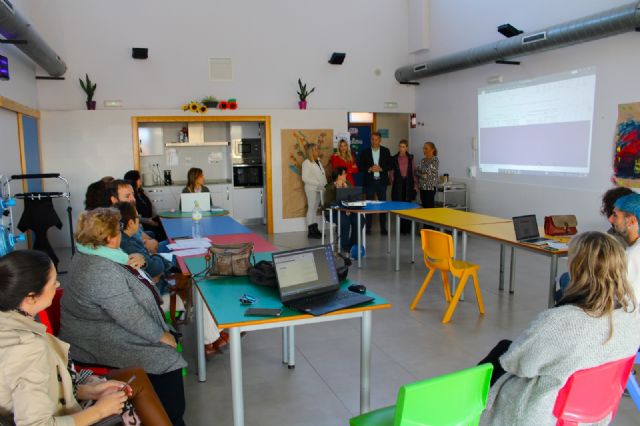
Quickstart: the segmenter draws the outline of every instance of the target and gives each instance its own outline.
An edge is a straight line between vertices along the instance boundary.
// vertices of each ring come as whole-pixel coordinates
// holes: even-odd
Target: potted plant
[[[87,74],[85,74],[85,81],[79,78],[80,85],[87,97],[86,105],[88,110],[96,110],[96,103],[93,99],[94,94],[97,87],[97,84],[91,82],[91,81]]]
[[[213,96],[207,96],[201,100],[201,103],[205,105],[206,107],[211,108],[217,108],[218,104],[218,100]]]
[[[310,94],[314,92],[315,88],[315,87],[308,91],[307,90],[307,85],[302,83],[301,79],[299,77],[298,82],[299,86],[299,90],[297,92],[299,99],[298,106],[299,104],[299,109],[304,110],[306,110],[307,104],[307,98]]]

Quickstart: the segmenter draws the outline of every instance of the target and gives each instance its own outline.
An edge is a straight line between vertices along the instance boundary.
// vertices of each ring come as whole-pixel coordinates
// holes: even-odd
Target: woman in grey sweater
[[[572,374],[579,370],[590,368],[634,355],[640,345],[640,319],[635,296],[626,278],[626,260],[623,247],[611,236],[598,232],[587,232],[574,237],[569,247],[569,269],[571,281],[563,297],[557,306],[541,313],[499,359],[499,367],[504,368],[504,373],[491,388],[487,408],[482,419],[482,424],[518,426],[531,425],[556,425],[556,420],[552,412],[558,393]],[[597,424],[609,424],[607,420]]]
[[[71,344],[71,357],[80,363],[99,364],[111,367],[140,366],[146,371],[173,424],[182,426],[185,404],[181,370],[187,364],[176,350],[176,342],[171,330],[164,321],[164,314],[160,306],[162,302],[151,281],[144,273],[127,265],[128,255],[119,249],[121,236],[119,224],[120,214],[116,209],[100,208],[81,213],[75,238],[79,252],[73,257],[61,304],[61,327],[60,338]]]

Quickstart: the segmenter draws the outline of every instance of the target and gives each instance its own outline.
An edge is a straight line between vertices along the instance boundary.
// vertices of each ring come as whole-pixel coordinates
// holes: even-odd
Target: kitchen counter
[[[153,185],[149,186],[143,185],[143,188],[156,188],[160,187],[179,186],[186,186],[187,182],[188,181],[180,181],[174,180],[172,184],[170,185]],[[217,180],[206,180],[204,184],[206,186],[210,185],[225,184],[231,184],[233,180],[229,179],[219,179]]]

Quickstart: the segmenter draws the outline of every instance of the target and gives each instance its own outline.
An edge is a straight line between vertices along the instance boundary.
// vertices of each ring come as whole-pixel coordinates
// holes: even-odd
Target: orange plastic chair
[[[611,414],[610,422],[614,419],[620,399],[629,378],[636,356],[631,357],[611,362],[592,368],[576,371],[559,392],[552,412],[557,419],[556,426],[576,426],[580,423],[595,423],[605,419]]]
[[[478,281],[477,272],[480,267],[478,265],[463,261],[453,259],[453,241],[451,235],[433,230],[423,229],[421,233],[422,246],[425,264],[429,271],[410,307],[411,311],[415,309],[434,274],[437,269],[441,274],[445,299],[448,304],[448,307],[442,319],[442,323],[449,322],[470,276],[473,280],[474,287],[478,306],[480,314],[484,314],[485,310],[481,293]],[[451,294],[448,272],[459,279],[459,284],[452,298]]]

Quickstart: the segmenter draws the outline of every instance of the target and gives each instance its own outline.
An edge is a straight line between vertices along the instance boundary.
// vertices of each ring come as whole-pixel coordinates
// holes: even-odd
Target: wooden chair
[[[442,232],[426,229],[420,231],[425,265],[428,269],[428,273],[410,307],[411,311],[415,309],[435,272],[439,270],[442,278],[445,301],[449,304],[442,319],[442,323],[449,322],[470,276],[472,278],[480,314],[484,314],[485,310],[481,293],[478,281],[477,272],[480,266],[468,262],[453,259],[453,241],[450,235]],[[455,277],[459,278],[459,284],[453,297],[451,295],[450,284],[448,274],[450,272]]]

